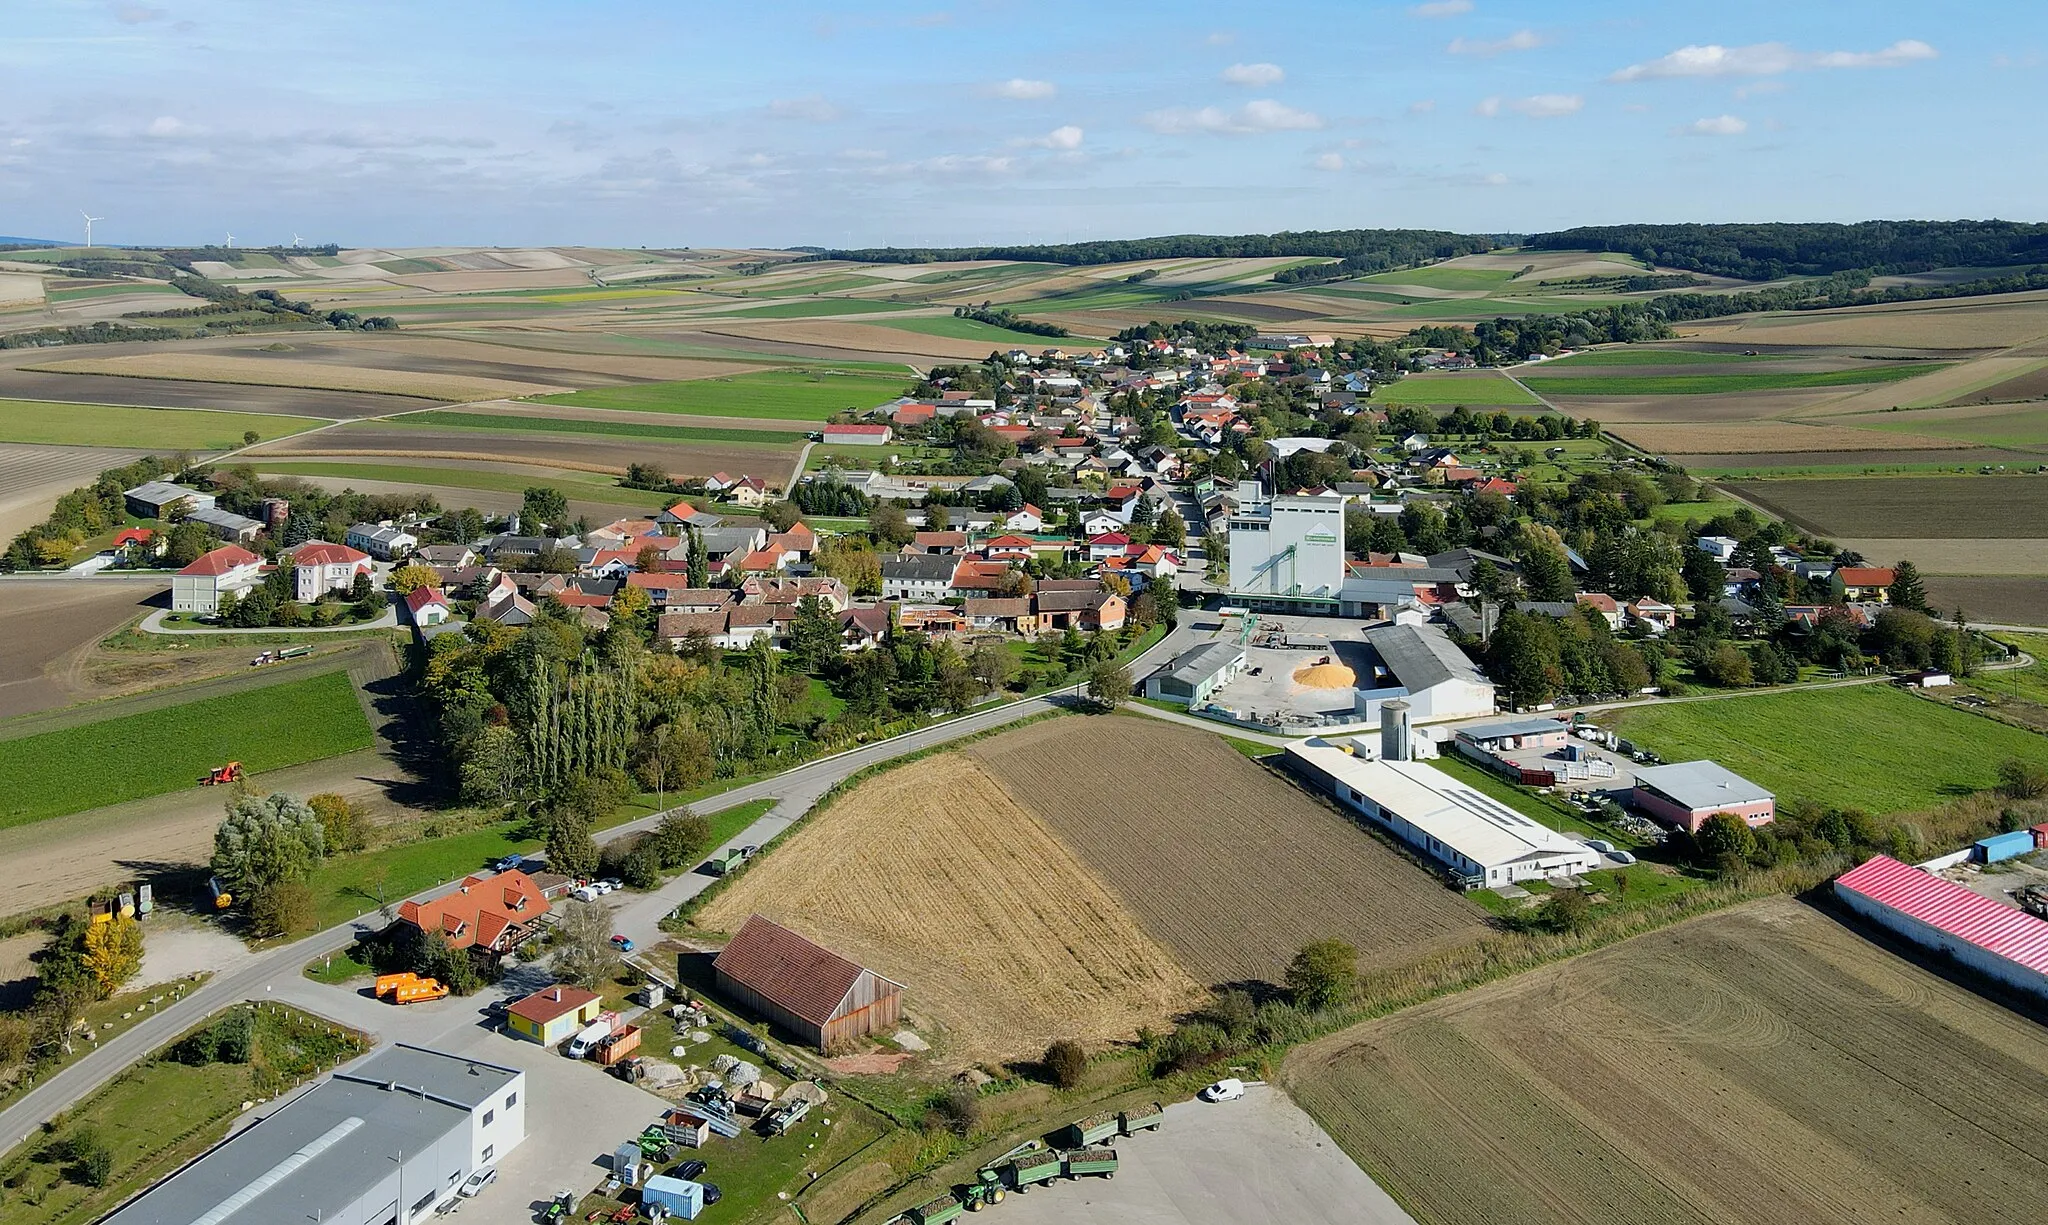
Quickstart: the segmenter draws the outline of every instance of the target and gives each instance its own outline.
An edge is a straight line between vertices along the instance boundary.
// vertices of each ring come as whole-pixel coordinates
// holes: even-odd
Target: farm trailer
[[[1131,1136],[1142,1130],[1156,1130],[1163,1122],[1163,1106],[1156,1101],[1147,1105],[1128,1108],[1121,1111],[1104,1111],[1069,1124],[1058,1132],[1055,1139],[1068,1147],[1083,1148],[1113,1141],[1117,1138]]]

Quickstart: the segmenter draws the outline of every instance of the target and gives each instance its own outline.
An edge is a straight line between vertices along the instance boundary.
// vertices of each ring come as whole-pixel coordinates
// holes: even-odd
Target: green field
[[[914,308],[917,304],[894,303],[850,298],[826,298],[787,301],[729,312],[733,318],[806,318],[897,311]]]
[[[2048,408],[2038,402],[1938,410],[1941,415],[1908,411],[1834,418],[1829,422],[1890,431],[1937,436],[1995,446],[2034,448],[2048,446]]]
[[[46,295],[50,301],[58,303],[118,296],[129,296],[137,294],[154,294],[186,297],[182,292],[165,283],[144,281],[74,288],[61,288],[53,286],[47,289]]]
[[[1567,365],[1574,367],[1742,363],[1784,360],[1780,355],[1747,356],[1737,353],[1705,352],[1649,346],[1623,346],[1592,350],[1557,359],[1545,365]]]
[[[1461,405],[1483,407],[1540,406],[1540,400],[1520,384],[1496,372],[1485,371],[1472,374],[1411,374],[1393,383],[1374,386],[1371,398],[1374,404],[1442,406]]]
[[[1078,337],[1051,337],[997,327],[972,319],[949,316],[876,321],[882,326],[925,335],[1034,348],[1065,347],[1077,344],[1099,346],[1100,342]]]
[[[53,817],[189,788],[211,768],[238,759],[252,775],[371,747],[372,732],[347,674],[335,671],[260,688],[0,741],[0,828],[23,825]]]
[[[1370,282],[1410,285],[1454,291],[1490,291],[1505,285],[1516,275],[1512,270],[1433,266],[1424,266],[1418,268],[1377,273],[1359,279]]]
[[[1615,729],[1674,762],[1708,757],[1786,799],[1803,799],[1885,813],[1935,807],[1953,797],[1993,786],[2000,761],[2017,758],[2048,764],[2048,738],[1906,694],[1885,683],[1633,708],[1615,713]]]
[[[1494,317],[1565,312],[1628,301],[1624,297],[1609,295],[1572,295],[1562,296],[1419,300],[1372,314],[1377,318],[1428,319],[1488,319]]]
[[[280,439],[325,423],[322,419],[294,416],[0,399],[0,442],[24,444],[154,448],[200,451],[226,450],[242,446],[245,433],[254,429],[264,440]]]
[[[865,411],[907,393],[913,384],[907,375],[843,374],[825,371],[776,370],[734,375],[722,378],[636,384],[538,397],[538,402],[603,409],[822,422],[836,412],[851,409]]]
[[[428,467],[370,462],[318,461],[261,461],[254,465],[262,475],[310,476],[519,493],[539,482],[559,487],[571,496],[667,505],[673,501],[670,495],[628,488],[598,474],[570,471],[555,472],[543,477],[479,469]]]
[[[1649,376],[1593,376],[1549,375],[1537,368],[1521,375],[1548,396],[1653,396],[1739,393],[1772,390],[1849,386],[1895,382],[1944,368],[1941,362],[1875,366],[1837,371]]]
[[[776,450],[802,441],[797,434],[753,429],[659,425],[603,420],[566,420],[551,418],[432,410],[386,419],[391,423],[426,427],[472,429],[501,433],[516,431],[634,437],[675,441],[689,441],[755,444]]]

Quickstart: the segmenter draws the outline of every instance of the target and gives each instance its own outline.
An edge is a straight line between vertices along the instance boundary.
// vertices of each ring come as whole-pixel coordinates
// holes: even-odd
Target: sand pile
[[[1355,688],[1356,680],[1354,670],[1335,662],[1304,667],[1294,672],[1292,678],[1294,682],[1308,688],[1323,689]]]

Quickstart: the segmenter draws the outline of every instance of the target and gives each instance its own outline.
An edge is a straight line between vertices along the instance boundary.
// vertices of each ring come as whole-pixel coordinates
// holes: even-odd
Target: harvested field
[[[112,375],[124,377],[292,387],[385,394],[449,401],[466,401],[510,397],[563,390],[562,386],[537,380],[517,381],[336,365],[323,362],[296,360],[285,354],[278,357],[228,356],[211,353],[164,352],[100,358],[77,358],[39,364],[31,368],[46,372]]]
[[[1932,408],[1897,413],[1880,412],[1833,420],[1879,429],[1953,438],[1963,442],[2004,447],[2048,449],[2048,409],[2038,403],[1988,405],[1973,403],[1963,406]]]
[[[2048,294],[2038,292],[1978,298],[1944,300],[1742,317],[1737,323],[1697,330],[1718,342],[1758,346],[1799,345],[1886,346],[1910,349],[1939,349],[2004,348],[2048,337]]]
[[[94,481],[101,471],[129,463],[145,452],[138,449],[100,447],[0,444],[0,540],[10,541],[23,530],[45,520],[58,496]]]
[[[231,450],[242,446],[247,432],[253,431],[261,437],[278,438],[313,428],[315,422],[303,417],[85,404],[0,400],[0,442],[90,447],[123,446],[169,453],[184,450],[199,452]]]
[[[1138,716],[1053,720],[982,742],[967,749],[1119,895],[1130,912],[1198,978],[1213,984],[1277,980],[1300,945],[1336,935],[1356,945],[1366,968],[1403,962],[1478,938],[1485,930],[1480,909],[1449,891],[1430,874],[1292,784],[1247,760],[1212,734]]]
[[[1994,448],[1963,446],[1959,449],[1934,451],[1875,449],[1824,452],[1718,453],[1671,452],[1665,457],[1701,477],[1733,477],[1755,474],[1777,477],[1798,475],[1845,476],[1903,475],[1910,471],[1937,472],[1967,475],[1980,465],[2012,464],[2031,459],[2023,453]]]
[[[1880,447],[1895,450],[1935,451],[1968,445],[1953,439],[1889,432],[1878,433],[1846,426],[1775,420],[1761,420],[1733,424],[1702,424],[1618,423],[1609,432],[1653,454],[1751,454],[1874,450]]]
[[[427,406],[438,401],[361,393],[159,379],[141,379],[99,375],[52,373],[0,365],[0,398],[164,408],[204,408],[333,419],[354,419]]]
[[[1535,385],[1554,406],[1576,417],[1596,419],[1604,424],[1627,423],[1652,423],[1706,425],[1738,421],[1795,417],[1840,398],[1837,389],[1783,390],[1724,395],[1693,395],[1680,398],[1661,396],[1630,397],[1624,396],[1581,397],[1552,395],[1546,386]]]
[[[730,376],[761,368],[744,363],[565,348],[541,349],[479,338],[465,339],[402,333],[395,335],[366,334],[363,340],[333,345],[334,360],[455,374],[473,373],[509,379],[576,385],[685,380]],[[300,355],[311,360],[329,360],[325,341],[320,347],[295,343]],[[380,355],[366,361],[357,355],[365,351]]]
[[[2048,578],[2010,578],[1959,576],[1929,576],[1926,586],[1930,603],[1946,615],[1959,606],[1973,622],[2048,626]]]
[[[1839,537],[1838,545],[1888,562],[1903,558],[1913,560],[1923,574],[1990,576],[2048,575],[2048,538],[2037,537],[1992,539],[1950,538],[1875,538]],[[2036,524],[2036,530],[2048,533],[2048,526]]]
[[[645,413],[676,413],[718,417],[783,419],[804,422],[822,422],[835,413],[849,409],[865,411],[907,393],[913,385],[907,375],[886,376],[785,370],[577,392],[547,397],[546,403]]]
[[[2038,358],[2030,358],[2031,370],[1958,397],[1948,403],[1955,404],[1975,404],[1998,403],[2048,398],[2048,363],[2041,363]]]
[[[1799,371],[1782,369],[1733,371],[1717,369],[1711,373],[1658,374],[1635,368],[1607,371],[1574,372],[1536,367],[1519,373],[1531,387],[1546,394],[1582,396],[1672,396],[1706,394],[1713,395],[1895,383],[1933,372],[1933,368],[1919,364],[1875,365],[1865,364],[1844,369]]]
[[[2048,1163],[2039,1139],[2048,1129],[2048,1029],[1924,970],[1798,902],[1775,898],[1689,922],[1354,1028],[1299,1050],[1283,1066],[1282,1083],[1361,1165],[1425,1225],[1638,1225],[1648,1221],[1710,1225],[1861,1225],[1874,1219],[2017,1225],[2048,1213]]]
[[[701,329],[705,335],[771,342],[779,349],[788,346],[815,346],[842,354],[866,354],[874,358],[902,356],[906,360],[927,364],[933,357],[953,361],[978,361],[988,356],[988,343],[953,339],[894,329],[876,324],[814,320],[787,321],[707,321]],[[1062,342],[1046,339],[1047,347]]]
[[[1810,531],[1827,536],[1882,539],[1955,538],[2027,539],[2048,533],[2048,477],[2014,476],[1893,476],[1865,479],[1787,479],[1741,484],[1739,495]]]
[[[1414,374],[1374,389],[1373,402],[1377,404],[1486,407],[1539,405],[1540,401],[1519,383],[1495,371],[1481,371],[1469,373]]]
[[[752,912],[765,915],[907,985],[909,1008],[926,1015],[942,1030],[947,1057],[964,1063],[1036,1053],[1058,1036],[1100,1040],[1128,1037],[1141,1025],[1158,1026],[1202,996],[1198,984],[1134,922],[1112,895],[976,761],[949,752],[882,773],[806,820],[789,842],[740,877],[696,916],[707,929],[735,931]]]
[[[815,428],[817,422],[776,418],[701,416],[665,413],[657,417],[636,410],[590,408],[558,403],[551,397],[543,400],[491,401],[463,406],[464,416],[535,417],[570,423],[586,421],[705,431],[742,431],[765,432],[771,436],[763,441],[780,441],[771,437],[777,434],[802,436]],[[440,414],[424,415],[429,420],[436,420]]]
[[[603,438],[584,435],[518,432],[497,435],[476,429],[388,426],[364,423],[266,446],[249,460],[260,464],[262,457],[382,457],[513,462],[543,467],[623,474],[632,462],[660,462],[673,476],[708,475],[721,469],[754,470],[780,484],[799,449],[794,441],[770,446],[745,443],[673,442],[637,437]]]
[[[0,719],[55,708],[87,697],[86,664],[100,638],[130,619],[141,615],[162,589],[157,582],[83,581],[72,578],[14,579],[0,585],[0,641],[9,645],[0,655]]]

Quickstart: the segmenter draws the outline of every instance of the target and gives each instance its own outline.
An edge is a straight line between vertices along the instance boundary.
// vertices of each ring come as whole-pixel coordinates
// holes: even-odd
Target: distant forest
[[[1870,221],[1851,224],[1799,223],[1640,225],[1577,228],[1529,237],[1523,246],[1539,250],[1589,250],[1623,253],[1677,269],[1758,281],[1793,276],[1823,276],[1859,269],[1876,276],[1910,274],[1939,268],[2026,265],[2048,262],[2048,224],[1961,220],[1957,221]]]
[[[1094,265],[1151,259],[1217,258],[1326,257],[1345,261],[1355,271],[1378,271],[1488,251],[1515,238],[1511,235],[1483,236],[1428,230],[1343,230],[1231,236],[1185,235],[1061,244],[943,248],[881,248],[828,250],[806,258],[882,263],[920,263],[977,260],[997,260],[1074,265]]]

